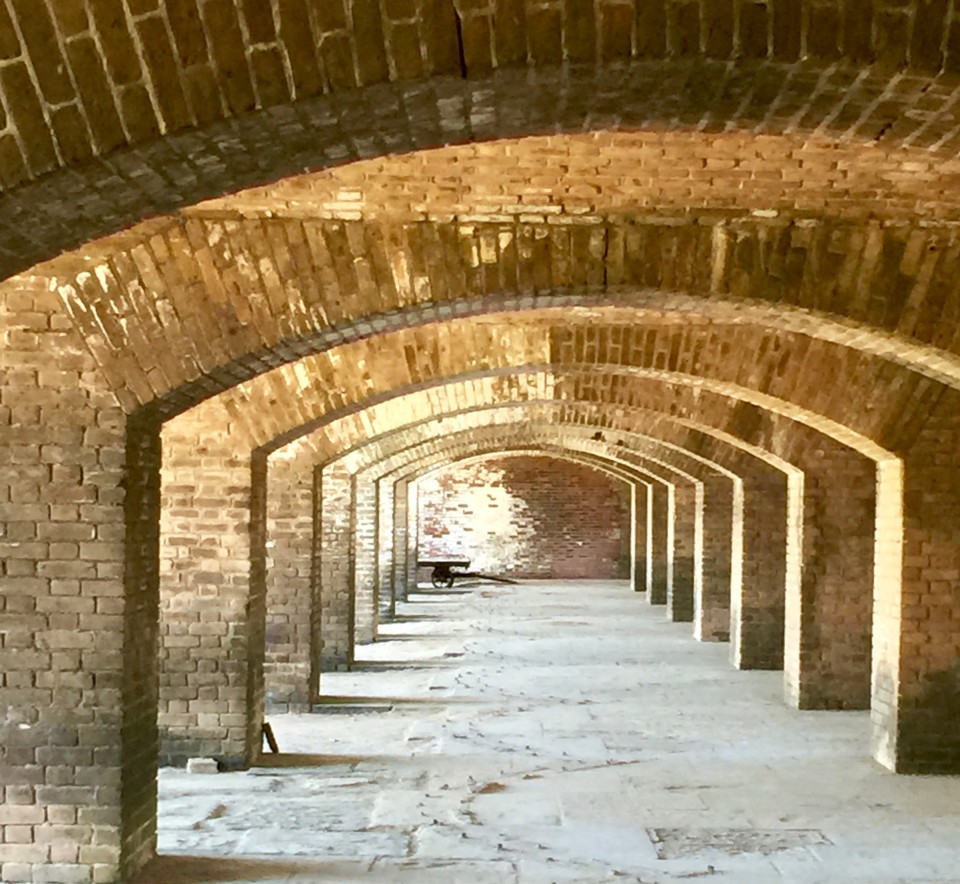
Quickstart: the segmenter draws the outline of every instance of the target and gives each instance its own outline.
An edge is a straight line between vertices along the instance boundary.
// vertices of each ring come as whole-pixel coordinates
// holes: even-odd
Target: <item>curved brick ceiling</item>
[[[341,459],[352,472],[366,469],[405,448],[425,444],[442,447],[448,438],[494,426],[521,428],[532,425],[562,427],[573,436],[585,435],[602,450],[617,453],[659,452],[653,456],[681,461],[709,463],[709,469],[721,469],[710,457],[713,452],[722,451],[746,464],[759,459],[782,470],[789,468],[783,460],[756,446],[679,415],[634,406],[619,400],[607,402],[523,398],[527,392],[556,386],[552,372],[449,383],[431,389],[397,396],[387,402],[331,422],[274,452],[271,457],[287,461],[307,456],[316,466]],[[478,397],[477,388],[482,386],[486,392]]]
[[[529,452],[562,450],[583,459],[591,459],[596,466],[631,480],[646,482],[706,481],[721,478],[733,478],[728,472],[669,453],[650,443],[634,448],[632,439],[619,446],[594,439],[590,429],[534,420],[516,424],[496,424],[459,431],[439,440],[424,440],[417,444],[410,444],[386,455],[365,473],[367,479],[384,477],[412,480],[431,470],[452,462],[504,452],[521,450]]]
[[[472,452],[449,460],[449,454],[444,454],[442,463],[427,456],[415,461],[416,466],[403,477],[410,480],[426,477],[430,472],[451,466],[482,462],[486,460],[529,456],[549,458],[587,466],[595,471],[631,484],[644,481],[644,476],[638,469],[604,456],[582,452],[574,446],[565,448],[560,444],[539,443],[528,446],[521,440],[512,443],[493,442],[484,447],[477,443],[471,443]]]
[[[713,224],[692,219],[669,225],[631,217],[609,217],[569,225],[519,220],[506,224],[341,222],[289,223],[277,218],[229,222],[171,221],[147,243],[139,243],[71,277],[35,278],[33,286],[57,287],[74,322],[128,410],[152,402],[167,416],[210,394],[281,363],[350,339],[449,316],[547,304],[575,306],[618,303],[653,310],[661,320],[679,311],[688,323],[696,311],[740,321],[758,311],[768,322],[872,350],[953,383],[960,383],[960,340],[953,317],[960,314],[960,240],[953,229],[750,219]]]
[[[798,5],[787,0],[766,2],[558,0],[533,6],[521,0],[463,4],[445,0],[352,0],[348,2],[180,0],[98,0],[82,7],[71,0],[40,4],[14,0],[0,17],[0,180],[7,191],[0,241],[4,275],[136,221],[249,186],[369,156],[460,142],[585,128],[827,133],[828,138],[933,149],[940,158],[955,156],[958,137],[953,72],[960,64],[953,10],[944,2],[899,0]]]
[[[48,5],[16,0],[0,15],[0,54],[6,67],[2,81],[7,112],[2,132],[8,166],[20,153],[22,178],[180,130],[363,86],[446,75],[469,79],[500,68],[672,58],[796,61],[801,57],[833,61],[845,58],[859,66],[874,63],[884,72],[906,67],[929,73],[960,68],[952,9],[948,3],[901,0],[799,5],[787,2],[623,2],[619,0],[555,0],[534,6],[520,0],[484,0],[470,3],[441,0],[347,0],[262,2],[217,0],[98,0],[81,6],[70,0],[54,0]]]
[[[17,1],[0,18],[0,175],[7,192],[0,247],[23,263],[169,208],[183,209],[40,267],[27,284],[56,288],[127,410],[153,403],[164,418],[263,370],[350,339],[453,315],[535,303],[529,293],[551,292],[585,304],[584,290],[652,304],[660,323],[676,322],[674,294],[710,301],[708,312],[772,306],[824,340],[809,346],[794,333],[750,340],[732,326],[722,332],[648,330],[651,339],[605,361],[655,372],[710,377],[733,396],[741,387],[791,404],[895,448],[905,440],[888,438],[902,405],[921,410],[936,399],[936,384],[840,345],[849,343],[953,384],[959,376],[955,324],[957,146],[960,138],[953,11],[927,1],[798,6],[781,2],[668,4],[570,0],[537,6],[500,0],[466,6],[434,0],[346,0],[324,4],[141,0],[33,5]],[[490,330],[475,336],[477,365],[440,369],[445,353],[404,357],[423,378],[531,363],[525,342],[495,340]],[[550,365],[595,364],[594,343],[539,329]],[[336,398],[384,395],[339,367]],[[835,396],[812,387],[815,365],[845,388]],[[714,347],[728,366],[716,369],[700,361],[702,347]],[[599,345],[619,349],[615,331]],[[452,141],[477,143],[423,151]],[[260,189],[223,197],[253,183]]]
[[[352,473],[375,467],[382,469],[385,462],[425,446],[432,449],[441,448],[451,441],[476,440],[493,427],[518,437],[530,428],[536,426],[554,433],[560,430],[586,443],[590,449],[612,461],[642,456],[651,461],[674,465],[685,464],[684,469],[694,473],[706,472],[715,474],[720,468],[706,459],[690,453],[661,437],[670,435],[671,419],[636,409],[616,409],[617,429],[609,426],[609,414],[613,409],[585,404],[564,404],[535,401],[522,403],[493,403],[445,415],[442,435],[430,424],[400,424],[372,439],[359,439],[355,447],[326,458],[318,451],[324,439],[316,439],[291,451],[287,456],[299,457],[309,452],[311,459],[318,467],[339,459]],[[654,428],[659,424],[667,426],[659,439],[656,435],[645,436],[639,431],[648,427]],[[681,438],[678,427],[674,424],[672,433]]]
[[[857,445],[857,435],[891,451],[906,448],[919,427],[918,419],[936,404],[943,386],[877,357],[813,338],[743,325],[708,324],[685,326],[598,324],[592,318],[579,322],[562,311],[555,311],[552,322],[525,322],[523,313],[494,322],[488,319],[462,319],[398,331],[345,345],[281,368],[234,388],[189,414],[202,425],[235,428],[238,443],[251,448],[281,444],[336,415],[362,409],[392,395],[458,378],[528,369],[581,372],[581,376],[552,395],[607,401],[634,396],[639,405],[651,384],[686,400],[691,418],[713,396],[741,406],[716,425],[736,435],[755,432],[758,412],[769,410],[803,421],[839,438],[848,430],[848,443]],[[670,396],[659,407],[670,412]]]

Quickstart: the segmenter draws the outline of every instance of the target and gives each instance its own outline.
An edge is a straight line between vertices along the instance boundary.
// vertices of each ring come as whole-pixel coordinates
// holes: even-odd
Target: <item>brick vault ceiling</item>
[[[522,3],[336,2],[314,6],[298,20],[294,5],[137,1],[120,17],[113,3],[14,5],[0,15],[0,177],[3,190],[0,271],[9,274],[48,258],[9,285],[54,289],[128,412],[149,404],[167,418],[240,382],[218,405],[233,414],[246,396],[269,404],[251,441],[276,446],[334,411],[362,407],[401,390],[463,374],[543,364],[592,368],[595,399],[613,396],[607,363],[710,379],[736,400],[743,389],[821,417],[896,449],[896,414],[936,397],[937,383],[957,384],[957,237],[960,128],[953,13],[940,4],[851,2],[792,10],[792,4],[724,4]],[[602,354],[581,329],[576,361],[559,355],[570,327],[641,325],[649,337],[615,357],[609,332]],[[307,407],[301,375],[329,371],[309,354],[327,351],[340,401]],[[562,304],[566,326],[533,311],[506,330],[499,315],[464,326],[455,316]],[[373,379],[366,365],[391,361],[383,334],[419,326],[392,376]],[[848,381],[860,409],[816,387],[823,375]],[[374,335],[377,350],[358,362],[345,354]],[[476,359],[449,367],[445,348],[466,348]]]

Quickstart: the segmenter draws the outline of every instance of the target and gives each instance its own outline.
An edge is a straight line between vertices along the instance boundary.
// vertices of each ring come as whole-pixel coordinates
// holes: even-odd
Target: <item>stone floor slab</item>
[[[784,706],[780,673],[733,671],[724,646],[694,642],[687,625],[668,623],[622,582],[554,582],[413,597],[375,643],[359,649],[359,671],[324,675],[325,692],[370,700],[378,711],[353,706],[270,718],[283,753],[269,769],[205,776],[164,769],[160,784],[161,859],[144,884],[359,881],[428,884],[517,884],[705,881],[738,884],[919,884],[960,880],[960,778],[898,777],[874,764],[868,756],[869,715],[857,712],[803,712]],[[189,854],[216,854],[220,860],[197,859]]]

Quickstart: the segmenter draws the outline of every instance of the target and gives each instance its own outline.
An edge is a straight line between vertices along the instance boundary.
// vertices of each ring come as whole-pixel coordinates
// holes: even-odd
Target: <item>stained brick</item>
[[[806,30],[805,48],[809,55],[822,58],[834,58],[840,53],[839,40],[840,30],[843,20],[838,9],[831,5],[812,5],[808,7],[809,24]],[[857,14],[862,10],[852,10],[848,2],[846,21],[850,23],[850,29],[845,35],[848,47],[862,47],[861,33],[869,33],[870,23],[869,17],[864,21],[863,17]]]
[[[698,53],[701,43],[701,32],[700,9],[699,3],[688,0],[680,0],[668,11],[668,16],[672,16],[672,22],[669,18],[668,43],[671,53],[675,55],[685,55]]]
[[[357,61],[361,84],[380,82],[389,78],[379,0],[352,0],[352,21],[355,38],[360,48],[357,55]]]
[[[0,68],[0,84],[8,97],[8,113],[26,143],[31,146],[31,152],[28,158],[31,172],[36,175],[48,170],[54,166],[56,161],[53,145],[45,126],[38,96],[24,65],[17,63]]]
[[[26,44],[26,50],[32,58],[43,59],[41,63],[33,66],[44,98],[48,103],[55,104],[69,101],[75,96],[67,74],[62,52],[57,42],[55,29],[45,7],[19,1],[12,4]],[[20,55],[14,48],[15,38],[8,18],[7,23],[7,37],[0,36],[0,58]],[[4,19],[6,11],[0,14],[0,35],[4,32]]]
[[[348,25],[348,18],[345,6],[347,0],[310,0],[312,13],[316,18],[318,27],[324,32],[346,29]]]
[[[947,0],[922,0],[913,19],[912,35],[910,45],[910,64],[922,70],[939,70],[943,62],[941,47],[945,32],[944,23],[947,18]]]
[[[632,8],[626,5],[614,4],[606,4],[601,7],[601,26],[600,56],[602,60],[626,59],[632,54],[631,36],[634,14]]]
[[[398,79],[414,79],[422,76],[424,72],[419,30],[415,23],[392,26],[390,34],[390,47]]]
[[[274,23],[271,5],[253,0],[241,0],[241,9],[251,44],[269,44],[274,42],[277,36]]]
[[[259,99],[259,106],[267,106],[279,104],[289,100],[289,96],[283,63],[278,51],[273,49],[253,50],[250,60]]]
[[[855,61],[869,62],[876,57],[872,39],[874,23],[874,4],[867,0],[845,0],[843,17],[844,31],[844,50]],[[817,25],[831,25],[830,18],[818,15]],[[815,26],[812,18],[807,32],[813,35]]]
[[[279,36],[287,51],[290,61],[297,98],[318,94],[322,91],[323,84],[316,52],[316,39],[309,24],[309,8],[306,0],[283,0],[279,5]]]
[[[356,85],[356,78],[352,48],[349,38],[344,35],[330,35],[323,38],[320,50],[324,65],[324,71],[331,87],[335,89],[349,88]]]
[[[667,28],[666,5],[654,0],[638,0],[636,5],[637,11],[637,56],[658,58],[665,55],[667,46]]]
[[[106,59],[108,73],[112,82],[118,85],[125,85],[141,79],[141,65],[128,29],[122,0],[90,0],[93,19]]]
[[[489,17],[476,15],[462,19],[460,23],[460,29],[463,51],[463,55],[467,72],[474,77],[487,73],[493,68],[491,32]]]
[[[766,4],[752,0],[742,0],[740,7],[740,16],[738,40],[740,55],[749,58],[766,58],[769,52],[768,37],[768,8]]]
[[[209,59],[205,36],[202,28],[201,15],[197,0],[167,0],[166,10],[176,49],[177,58],[183,67],[207,63]]]
[[[236,113],[251,109],[256,103],[246,57],[236,8],[230,0],[208,0],[203,9],[205,22],[209,33],[214,33],[218,35],[213,47],[214,61],[219,74],[218,80],[230,111]]]
[[[565,35],[564,54],[565,58],[574,63],[581,63],[594,61],[596,57],[596,0],[564,0],[564,31]]]
[[[506,66],[520,63],[527,58],[526,9],[524,0],[497,0],[493,13],[493,22],[498,66]]]
[[[68,44],[68,57],[78,85],[82,105],[93,134],[98,152],[106,152],[123,143],[125,139],[114,97],[107,85],[106,75],[93,40],[88,38],[80,38]]]
[[[733,48],[733,27],[734,23],[733,8],[733,0],[703,0],[704,53],[709,57],[726,58],[732,54]],[[743,13],[741,8],[741,23]],[[742,27],[741,29],[741,44],[742,42]]]
[[[561,14],[560,10],[554,7],[532,7],[527,10],[527,35],[530,57],[535,64],[552,64],[559,63],[562,59],[562,41]]]
[[[84,117],[75,105],[67,105],[52,112],[51,117],[56,138],[61,155],[67,163],[89,158],[93,153],[89,134]]]

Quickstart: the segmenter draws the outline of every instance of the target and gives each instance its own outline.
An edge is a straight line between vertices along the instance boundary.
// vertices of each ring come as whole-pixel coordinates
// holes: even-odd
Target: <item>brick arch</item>
[[[760,484],[771,481],[763,478],[764,471],[775,463],[785,472],[798,475],[797,469],[759,449],[741,445],[747,452],[738,450],[735,444],[726,450],[731,440],[711,437],[708,427],[701,433],[695,432],[689,422],[668,415],[664,424],[664,416],[623,402],[604,405],[590,401],[577,407],[571,402],[551,403],[525,402],[520,409],[509,403],[504,408],[510,412],[508,418],[521,423],[528,422],[538,415],[565,424],[568,434],[574,434],[577,428],[600,427],[616,440],[630,439],[631,446],[650,446],[651,422],[660,421],[651,435],[658,440],[656,444],[662,446],[661,440],[667,440],[667,449],[674,441],[674,459],[678,454],[689,462],[691,457],[684,450],[684,446],[697,448],[707,452],[730,468],[745,474],[757,473]],[[441,449],[453,428],[445,428],[443,435],[420,443]],[[373,451],[369,459],[380,459],[386,452],[381,442],[376,440],[369,443]],[[486,417],[486,413],[471,408],[465,415],[480,425]],[[349,453],[345,459],[350,461],[350,472],[360,469],[367,460],[351,459]],[[311,447],[308,455],[316,455],[324,462],[320,449]],[[638,416],[644,429],[641,436],[636,435]],[[613,418],[605,417],[606,410],[613,412]],[[399,445],[410,440],[401,438]]]
[[[783,651],[783,600],[781,595],[778,609],[776,599],[763,601],[755,591],[739,600],[740,605],[749,605],[751,612],[749,626],[751,631],[747,640],[751,644],[763,636],[762,641],[777,641],[775,623],[779,618],[780,626],[779,650],[764,647],[762,654],[753,646],[748,653],[761,655],[744,659],[738,653],[734,659],[744,668],[759,665],[769,669],[771,657],[763,655],[773,654],[773,660],[779,658],[781,662],[774,664],[773,668],[781,668]],[[517,430],[494,427],[462,432],[457,436],[466,437],[463,441],[447,436],[424,443],[422,447],[432,452],[426,456],[441,464],[453,456],[447,447],[452,445],[459,455],[469,456],[476,450],[478,438],[491,434],[499,437],[496,443],[491,443],[494,449],[508,445],[518,444],[527,437],[530,416],[516,418],[521,427]],[[757,545],[769,550],[776,532],[776,520],[770,511],[752,516],[758,523]],[[767,504],[774,486],[761,483],[751,490],[764,489],[756,497]],[[577,429],[586,430],[582,424],[564,425],[566,432],[565,443],[569,444]],[[772,617],[774,638],[764,637],[765,623],[770,623]],[[614,443],[613,457],[629,456]],[[578,441],[578,445],[598,445],[602,448],[607,444],[588,441]],[[547,433],[556,433],[556,425],[542,425]],[[755,576],[762,578],[770,579],[770,572],[756,572]],[[783,562],[781,553],[781,581],[783,578]],[[784,512],[780,512],[780,519],[784,519]],[[628,432],[627,437],[635,435]]]
[[[614,434],[630,431],[630,425],[619,422],[618,416],[629,413],[659,433],[671,427],[676,443],[668,443],[672,448],[694,458],[702,457],[684,447],[692,438],[712,438],[718,447],[729,446],[763,462],[785,470],[785,462],[767,449],[716,430],[708,424],[684,416],[650,399],[637,404],[626,391],[604,403],[592,396],[580,400],[574,395],[559,399],[542,395],[557,380],[552,372],[526,367],[508,375],[495,374],[445,381],[443,385],[397,394],[360,412],[337,418],[275,451],[282,461],[297,456],[302,449],[319,464],[342,460],[352,472],[365,469],[384,457],[396,444],[414,440],[443,439],[448,434],[489,421],[501,423],[535,411],[545,418],[596,425]],[[571,370],[559,377],[574,384],[583,377],[592,377],[592,372]],[[254,457],[272,456],[268,449],[259,449]]]
[[[148,404],[166,418],[225,388],[285,363],[384,332],[464,316],[551,307],[636,308],[669,321],[701,314],[736,322],[751,321],[851,345],[955,385],[960,377],[954,322],[960,244],[953,229],[749,219],[728,223],[665,223],[637,216],[608,216],[560,226],[545,219],[500,223],[341,221],[290,224],[278,218],[207,224],[172,221],[149,240],[64,277],[37,278],[33,284],[58,288],[67,311],[120,400],[130,412]]]
[[[765,417],[762,412],[751,412],[746,424],[736,397],[729,399],[731,390],[720,388],[707,391],[703,382],[677,378],[657,371],[641,377],[631,376],[630,370],[610,366],[603,372],[598,365],[585,366],[575,360],[567,374],[549,371],[553,384],[567,384],[569,404],[579,398],[608,407],[620,407],[644,403],[651,412],[659,411],[664,415],[684,421],[695,430],[701,428],[695,423],[698,416],[709,415],[717,422],[713,433],[707,428],[708,439],[698,438],[696,433],[683,435],[677,441],[695,450],[713,452],[720,444],[720,437],[727,441],[739,439],[748,441],[756,435],[775,441],[784,455],[803,458],[805,450],[812,453],[823,450],[815,435],[790,428],[797,413],[781,408],[780,413]],[[259,424],[270,427],[263,417],[269,412],[269,403],[248,402]],[[360,440],[371,425],[361,412],[357,413],[358,422],[353,427],[353,441]],[[334,431],[332,451],[338,451],[350,443],[351,435]],[[890,455],[864,440],[861,448],[871,455],[889,459]],[[543,368],[521,367],[518,373],[543,373]],[[489,394],[493,388],[478,386],[476,390]],[[436,412],[438,403],[434,399],[429,410]],[[899,531],[899,525],[891,523],[888,529]],[[493,374],[505,375],[503,369],[494,369]],[[185,446],[193,452],[195,445],[188,441]],[[540,386],[536,382],[528,386],[535,391]],[[793,443],[800,446],[789,455]],[[387,360],[381,349],[378,359]],[[245,469],[242,462],[237,463],[241,471]],[[298,403],[303,406],[302,390]],[[270,395],[278,395],[275,386]],[[380,403],[372,403],[371,412]],[[190,530],[181,526],[179,533]],[[475,381],[478,376],[475,371],[471,376]],[[521,331],[518,340],[526,338]],[[849,435],[840,435],[849,442]],[[202,452],[206,459],[210,452]]]
[[[540,68],[563,62],[591,64],[639,59],[716,60],[794,62],[803,57],[828,61],[839,59],[888,71],[903,66],[931,72],[957,67],[952,44],[944,39],[951,26],[950,11],[943,5],[911,2],[875,12],[861,4],[812,9],[805,16],[791,7],[759,5],[738,8],[696,2],[680,10],[661,0],[649,4],[586,2],[564,14],[560,8],[533,9],[513,0],[467,9],[446,3],[379,8],[368,3],[335,1],[321,8],[287,7],[279,11],[248,5],[157,4],[132,11],[128,18],[108,7],[95,9],[92,16],[57,8],[52,19],[46,7],[17,7],[3,18],[4,59],[15,62],[15,71],[2,84],[12,115],[5,128],[28,164],[4,184],[155,138],[159,134],[193,129],[220,119],[242,119],[256,109],[277,107],[375,84],[449,75],[469,80],[482,79],[493,69]],[[43,119],[26,128],[25,118],[42,112]],[[66,104],[58,115],[48,109]]]
[[[37,101],[36,87],[25,74],[26,59],[13,65],[26,88],[9,98],[14,110],[2,134],[10,211],[19,221],[0,241],[4,277],[95,238],[210,197],[360,158],[467,141],[592,128],[729,128],[778,134],[792,129],[826,132],[830,138],[922,146],[952,157],[956,149],[951,79],[915,69],[910,76],[873,64],[869,53],[858,58],[729,62],[705,59],[693,67],[682,56],[558,69],[551,62],[464,79],[440,76],[418,81],[369,85],[324,96],[286,97],[273,106],[227,118],[183,120],[163,137],[154,125],[136,137],[124,133],[115,114],[110,127],[114,133],[94,158],[77,100],[52,112]],[[131,111],[140,120],[150,119],[148,93],[130,83],[122,92],[139,97]],[[115,104],[115,94],[101,83],[85,82],[88,100],[105,97],[104,110]],[[206,88],[231,88],[240,81],[228,74],[222,81],[206,73]],[[919,101],[929,108],[922,116],[904,112]],[[67,149],[81,154],[68,158],[59,147],[63,138]]]
[[[459,320],[390,334],[352,344],[244,384],[189,413],[190,421],[206,420],[229,430],[240,444],[252,448],[281,444],[339,415],[361,410],[403,391],[436,386],[448,380],[494,374],[508,375],[520,368],[549,370],[559,375],[569,368],[579,373],[573,393],[603,401],[619,382],[613,376],[649,377],[726,396],[744,403],[726,429],[738,436],[748,433],[756,408],[793,418],[880,458],[885,450],[908,449],[915,426],[902,420],[906,414],[920,413],[940,396],[941,385],[852,350],[799,335],[781,335],[761,328],[714,324],[681,326],[597,324],[588,317],[582,322],[558,322],[524,322],[522,313],[513,321]],[[829,374],[836,384],[813,386],[804,365]],[[355,371],[343,371],[343,364],[357,367]],[[563,387],[553,396],[567,395]]]

